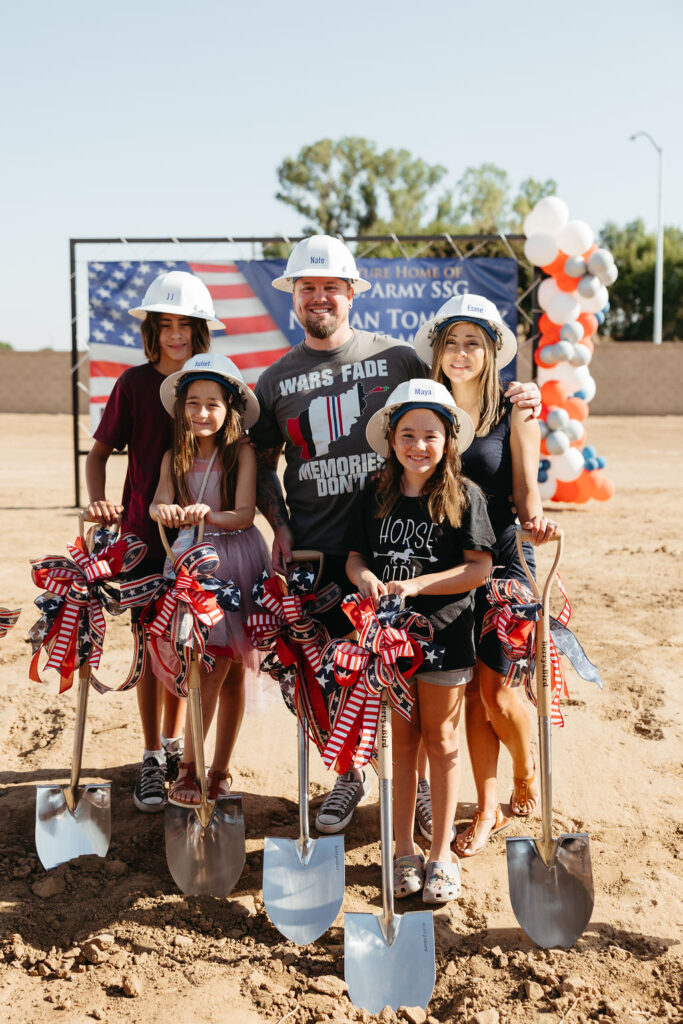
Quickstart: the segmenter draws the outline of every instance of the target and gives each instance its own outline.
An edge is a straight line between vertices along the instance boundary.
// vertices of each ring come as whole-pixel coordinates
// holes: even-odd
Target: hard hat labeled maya
[[[295,280],[302,277],[312,277],[339,278],[348,281],[357,295],[371,288],[371,283],[360,277],[353,255],[345,244],[340,239],[325,235],[314,235],[299,242],[290,254],[284,274],[273,280],[272,285],[278,290],[292,292]]]
[[[260,406],[256,397],[244,381],[239,369],[231,359],[219,353],[203,353],[192,356],[184,365],[181,370],[167,376],[161,384],[160,397],[166,411],[173,417],[177,395],[182,388],[193,381],[203,379],[214,380],[227,387],[229,391],[239,394],[246,406],[242,416],[244,428],[249,428],[255,424],[260,414]]]
[[[515,334],[504,323],[502,317],[494,303],[482,296],[469,293],[454,296],[441,306],[435,316],[419,327],[414,339],[414,345],[418,355],[430,366],[432,362],[434,341],[440,329],[450,323],[463,322],[471,322],[481,327],[492,339],[496,348],[496,368],[500,369],[507,365],[515,356],[517,349]]]
[[[144,320],[148,312],[168,313],[206,320],[210,330],[224,330],[224,324],[216,318],[212,298],[206,285],[195,275],[182,271],[171,271],[159,275],[149,286],[140,306],[129,310],[130,314],[140,320]]]
[[[399,411],[407,412],[411,409],[418,408],[432,409],[453,422],[457,436],[458,447],[461,453],[471,444],[474,436],[474,427],[471,419],[463,410],[458,407],[450,391],[442,384],[434,380],[416,378],[401,383],[390,394],[384,407],[373,414],[366,427],[366,438],[374,450],[385,457],[389,455],[389,445],[388,436],[393,414]]]

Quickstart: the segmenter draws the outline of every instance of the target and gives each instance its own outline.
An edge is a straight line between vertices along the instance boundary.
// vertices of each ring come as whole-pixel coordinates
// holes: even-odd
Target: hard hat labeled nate
[[[209,352],[194,355],[183,365],[182,369],[165,377],[160,387],[160,398],[166,410],[172,417],[178,393],[186,384],[203,379],[213,380],[227,387],[229,391],[239,394],[245,404],[245,408],[242,416],[243,426],[247,429],[255,424],[259,417],[260,409],[258,400],[244,380],[239,369],[232,360],[223,354]]]
[[[206,320],[209,330],[224,330],[224,324],[216,318],[212,298],[206,285],[195,275],[182,271],[171,271],[160,275],[149,285],[141,305],[128,311],[137,319],[144,320],[148,312],[155,312],[173,314]]]
[[[416,378],[401,383],[390,394],[383,408],[374,413],[366,426],[366,438],[374,450],[386,458],[389,453],[389,442],[388,437],[390,426],[395,425],[394,414],[398,412],[404,413],[416,408],[432,409],[452,422],[456,431],[458,448],[461,453],[468,448],[474,438],[474,427],[471,419],[463,410],[458,407],[449,389],[442,384],[431,379],[423,379]]]
[[[424,323],[415,334],[414,345],[417,353],[428,365],[432,365],[434,341],[441,328],[451,323],[462,322],[471,322],[481,327],[493,341],[496,349],[496,368],[500,369],[508,364],[515,356],[517,349],[517,342],[514,334],[505,324],[500,313],[494,303],[482,296],[470,293],[454,296],[442,305],[434,317]]]
[[[371,283],[360,277],[353,255],[345,244],[340,239],[325,235],[314,235],[299,242],[290,254],[284,274],[273,280],[272,285],[278,290],[292,292],[295,280],[304,277],[315,277],[336,278],[347,280],[357,295],[371,288]]]

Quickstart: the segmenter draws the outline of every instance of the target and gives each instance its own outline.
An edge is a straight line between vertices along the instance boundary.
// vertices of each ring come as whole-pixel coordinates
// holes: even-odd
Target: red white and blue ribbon
[[[265,611],[249,614],[245,628],[255,648],[267,653],[259,668],[277,679],[286,705],[307,726],[308,734],[321,751],[329,735],[330,725],[326,699],[317,674],[322,667],[322,652],[330,638],[324,626],[312,617],[314,613],[323,611],[337,603],[340,591],[336,585],[328,586],[318,595],[313,593],[315,574],[298,566],[289,574],[286,582],[278,575],[268,576],[266,570],[261,574],[252,591],[253,600]]]
[[[0,638],[4,637],[15,624],[19,617],[21,609],[11,610],[0,606]]]
[[[109,530],[99,527],[94,532],[92,551],[88,551],[85,541],[80,537],[66,547],[71,557],[51,556],[31,561],[33,582],[46,591],[34,601],[42,615],[29,631],[33,655],[28,676],[34,681],[42,681],[38,669],[41,650],[45,649],[49,656],[44,668],[59,671],[61,694],[73,684],[74,671],[87,661],[94,671],[99,666],[106,629],[105,610],[112,615],[119,615],[123,611],[117,582],[122,573],[130,571],[146,555],[146,545],[132,534],[124,534],[119,538]],[[93,670],[91,679],[95,689],[108,689],[97,681]]]
[[[533,704],[537,704],[536,694],[532,683],[536,658],[536,624],[543,606],[526,583],[514,578],[496,579],[490,576],[486,583],[488,600],[492,606],[485,614],[482,627],[482,636],[494,630],[506,656],[511,663],[504,681],[504,686],[523,685],[528,698]],[[549,646],[551,685],[551,722],[562,728],[564,721],[560,707],[561,695],[569,696],[559,656],[559,652],[567,656],[575,670],[582,678],[602,686],[599,670],[588,658],[581,645],[567,625],[571,616],[571,606],[561,577],[556,573],[555,580],[564,598],[562,609],[557,617],[549,616],[550,641]]]
[[[213,575],[221,562],[213,545],[203,542],[190,547],[174,560],[170,577],[155,575],[131,582],[122,594],[122,607],[142,607],[140,621],[135,631],[134,677],[133,686],[147,667],[146,642],[150,644],[159,659],[173,676],[175,689],[179,696],[186,697],[193,647],[203,664],[210,669],[214,659],[205,649],[210,630],[224,618],[224,611],[238,611],[241,595],[239,587],[230,580],[222,581]],[[168,659],[164,645],[157,642],[161,639],[167,641],[172,656]]]
[[[338,774],[365,764],[372,758],[378,724],[382,689],[387,690],[393,708],[406,719],[410,720],[415,698],[408,680],[426,660],[431,671],[439,669],[445,649],[433,643],[433,628],[425,617],[408,609],[401,609],[402,600],[398,595],[382,595],[376,611],[371,599],[352,594],[343,599],[342,608],[358,633],[358,641],[336,640],[329,643],[323,653],[323,667],[319,674],[324,685],[332,688],[333,697],[330,703],[332,730],[322,754],[324,762],[328,768],[335,764]]]

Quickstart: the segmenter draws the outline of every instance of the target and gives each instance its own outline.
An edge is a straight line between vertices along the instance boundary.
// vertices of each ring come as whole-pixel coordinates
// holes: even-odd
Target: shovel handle
[[[176,559],[175,558],[168,540],[165,528],[161,522],[158,522],[159,533],[165,550],[168,556],[172,562]],[[203,518],[197,526],[197,543],[199,543],[203,540],[205,524]]]
[[[79,532],[80,539],[86,540],[85,531],[85,524],[89,523],[101,525],[95,517],[90,516],[86,510],[82,510],[78,512]],[[118,533],[120,525],[120,518],[113,524],[106,527],[111,533]],[[93,541],[91,532],[87,541],[88,550],[91,551]]]
[[[311,549],[298,549],[291,552],[291,563],[318,562],[318,571],[313,588],[314,592],[316,591],[322,575],[324,564],[324,554],[319,551]]]

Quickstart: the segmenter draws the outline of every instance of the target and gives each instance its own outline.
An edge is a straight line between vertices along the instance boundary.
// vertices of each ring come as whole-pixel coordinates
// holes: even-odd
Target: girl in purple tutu
[[[167,528],[182,528],[174,549],[185,547],[183,536],[192,538],[193,530],[182,530],[205,521],[204,539],[215,547],[220,560],[217,578],[234,581],[241,589],[240,611],[229,613],[210,632],[206,647],[215,658],[214,669],[201,671],[201,691],[205,735],[218,706],[215,752],[208,773],[208,798],[213,800],[230,792],[230,760],[242,720],[245,700],[245,665],[256,666],[256,656],[243,627],[248,614],[257,610],[251,598],[251,589],[264,567],[270,574],[270,560],[264,539],[253,523],[255,512],[256,460],[252,447],[242,441],[243,432],[258,420],[260,405],[232,361],[223,355],[208,353],[192,357],[179,372],[167,376],[161,387],[161,401],[173,418],[173,448],[164,455],[158,486],[150,508],[150,516]],[[200,803],[191,733],[186,729],[184,756],[177,779],[169,790],[169,802],[182,806]],[[173,666],[154,665],[161,679],[169,685],[174,675]]]

